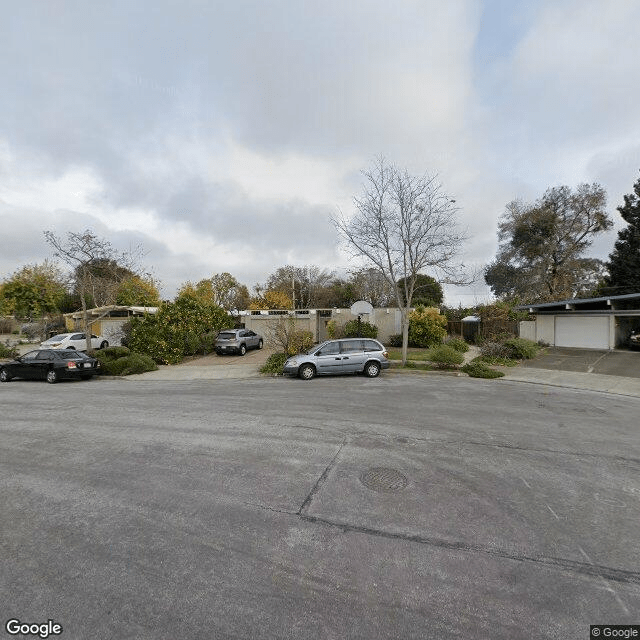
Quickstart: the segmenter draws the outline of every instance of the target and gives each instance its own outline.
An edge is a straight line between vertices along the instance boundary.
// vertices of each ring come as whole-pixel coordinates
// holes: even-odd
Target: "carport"
[[[625,347],[632,329],[640,329],[640,293],[615,296],[566,300],[554,302],[519,306],[517,310],[526,310],[535,317],[535,339],[557,347],[589,348],[610,350],[616,348]]]

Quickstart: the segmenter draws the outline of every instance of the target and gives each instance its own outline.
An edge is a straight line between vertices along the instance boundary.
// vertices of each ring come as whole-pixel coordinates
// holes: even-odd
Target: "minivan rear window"
[[[341,343],[341,352],[344,353],[355,352],[359,352],[363,351],[363,340],[350,340]]]

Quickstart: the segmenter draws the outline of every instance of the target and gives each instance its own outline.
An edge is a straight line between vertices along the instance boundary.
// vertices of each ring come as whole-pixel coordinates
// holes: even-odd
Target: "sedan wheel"
[[[314,366],[309,364],[304,364],[306,365],[301,366],[298,373],[300,378],[304,380],[310,380],[314,377],[316,372]]]
[[[47,372],[46,381],[51,384],[57,383],[58,379],[58,375],[55,370],[52,369]]]
[[[261,339],[258,344],[258,349],[262,349],[263,347],[263,340]]]
[[[380,372],[380,365],[376,362],[368,362],[364,369],[365,375],[371,378],[377,377]]]
[[[9,373],[6,369],[2,369],[0,372],[0,382],[7,382],[11,380],[11,377]]]

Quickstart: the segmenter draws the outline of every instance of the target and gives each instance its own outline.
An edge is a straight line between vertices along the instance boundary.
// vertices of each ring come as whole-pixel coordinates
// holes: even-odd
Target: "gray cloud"
[[[631,188],[640,166],[637,76],[640,48],[636,32],[640,9],[626,0],[561,0],[532,8],[527,1],[463,0],[453,3],[374,0],[307,2],[202,2],[198,0],[90,3],[73,0],[25,0],[0,10],[0,80],[6,100],[0,101],[0,274],[46,256],[41,231],[54,225],[61,231],[89,226],[115,242],[139,241],[149,249],[148,260],[171,291],[182,282],[224,270],[224,256],[243,256],[234,262],[235,275],[252,285],[285,261],[341,263],[329,216],[361,188],[358,170],[380,153],[415,172],[436,171],[461,207],[461,220],[471,231],[467,257],[474,262],[488,261],[495,251],[497,218],[513,198],[535,199],[550,185],[598,180],[609,190],[612,211]],[[232,162],[237,147],[275,165],[283,158],[310,159],[330,171],[313,197],[291,179],[291,188],[267,194]],[[206,240],[215,251],[189,250],[188,240],[167,238],[158,231],[179,224],[195,239]],[[77,205],[61,191],[68,188],[83,192]],[[606,255],[613,239],[604,239],[593,249]],[[314,185],[316,167],[310,162],[306,179]],[[76,172],[70,188],[64,178]]]

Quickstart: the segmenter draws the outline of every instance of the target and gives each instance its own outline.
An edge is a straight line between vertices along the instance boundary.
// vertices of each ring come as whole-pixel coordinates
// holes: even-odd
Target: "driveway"
[[[524,361],[522,367],[529,368],[599,374],[617,376],[640,378],[640,351],[631,351],[619,350],[609,351],[605,350],[549,347],[539,356],[531,360]]]

